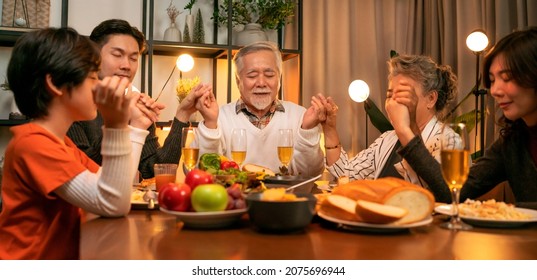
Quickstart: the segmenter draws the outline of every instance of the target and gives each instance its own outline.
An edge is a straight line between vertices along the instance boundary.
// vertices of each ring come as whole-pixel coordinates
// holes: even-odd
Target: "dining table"
[[[422,226],[406,229],[384,232],[361,230],[345,227],[337,223],[330,222],[316,215],[305,229],[289,232],[264,232],[253,227],[246,212],[236,223],[228,227],[213,229],[198,229],[185,227],[183,222],[173,215],[155,209],[133,210],[126,216],[121,218],[98,218],[82,223],[81,228],[80,258],[88,260],[256,260],[476,260],[537,260],[537,223],[530,223],[514,227],[484,227],[474,226],[472,230],[458,231],[444,229],[438,226],[449,218],[445,215],[433,214],[432,222]]]

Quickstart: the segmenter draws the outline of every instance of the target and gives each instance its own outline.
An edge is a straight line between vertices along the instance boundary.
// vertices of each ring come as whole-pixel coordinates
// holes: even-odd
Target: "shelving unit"
[[[141,91],[154,95],[153,89],[154,79],[153,73],[155,68],[154,62],[154,56],[177,56],[182,53],[187,52],[196,58],[207,59],[211,60],[213,88],[215,95],[225,97],[228,103],[232,101],[232,86],[234,82],[232,70],[232,55],[241,47],[232,44],[232,27],[230,19],[226,29],[227,39],[225,43],[218,43],[218,34],[219,28],[217,23],[212,24],[213,28],[212,43],[201,44],[165,41],[154,38],[155,6],[155,0],[142,0],[142,28],[147,40],[147,51],[143,55],[139,72],[141,76]],[[297,9],[292,28],[288,24],[284,30],[278,30],[278,43],[283,55],[284,65],[291,65],[292,71],[284,71],[284,77],[282,81],[282,89],[280,93],[280,98],[302,103],[302,0],[298,0]],[[0,46],[12,47],[20,36],[31,29],[9,28],[1,28],[0,33]],[[61,27],[68,26],[68,12],[69,0],[61,0]],[[4,126],[21,124],[16,120],[1,120],[0,125]],[[226,85],[225,93],[218,92],[217,81],[225,81]],[[228,71],[217,71],[217,67],[223,60]],[[285,44],[284,35],[293,36],[292,44]],[[222,1],[215,0],[213,9],[217,8]],[[231,1],[229,8],[231,10]]]
[[[0,46],[5,47],[13,47],[18,38],[24,34],[29,31],[35,30],[36,29],[9,27],[2,27],[0,30]],[[61,26],[63,27],[67,26],[68,4],[69,0],[62,0],[61,5]],[[0,119],[0,126],[12,126],[26,123],[29,120],[9,119]]]
[[[212,43],[204,44],[187,43],[158,40],[154,38],[155,0],[143,0],[143,18],[142,27],[147,39],[147,52],[142,60],[141,66],[142,90],[152,96],[153,79],[152,70],[154,66],[154,56],[177,56],[183,53],[187,52],[196,58],[212,59],[212,72],[213,88],[215,95],[219,96],[221,94],[217,90],[217,86],[218,75],[223,75],[217,71],[217,64],[218,60],[227,60],[227,73],[225,73],[227,86],[226,91],[226,98],[227,102],[232,102],[232,82],[234,82],[232,70],[232,60],[233,54],[241,47],[232,44],[232,29],[231,20],[228,20],[227,33],[227,39],[225,44],[218,44],[218,27],[217,23],[213,23],[213,30]],[[302,63],[301,59],[302,51],[302,1],[299,0],[294,21],[298,26],[296,33],[297,41],[296,48],[288,49],[282,47],[283,61],[297,60],[298,70],[293,80],[297,83],[294,95],[294,99],[301,103],[302,97]],[[283,43],[284,30],[278,30],[278,45],[286,47]],[[282,92],[280,92],[280,97],[285,96],[285,90],[282,82]],[[220,2],[215,0],[213,10],[218,8]],[[231,10],[231,1],[229,4],[229,10]]]

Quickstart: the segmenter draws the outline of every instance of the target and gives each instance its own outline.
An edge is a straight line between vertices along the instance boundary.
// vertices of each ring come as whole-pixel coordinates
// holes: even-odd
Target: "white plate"
[[[414,223],[406,224],[373,224],[369,223],[357,222],[350,221],[338,219],[324,214],[321,212],[316,213],[322,218],[328,221],[333,222],[337,224],[344,229],[353,230],[367,231],[374,232],[394,232],[406,230],[412,228],[428,225],[428,224],[432,223],[433,219],[431,216],[429,216],[423,220]]]
[[[131,195],[131,209],[143,209],[141,210],[149,209],[148,206],[149,203],[143,200],[144,191],[139,189],[140,188],[133,188],[133,192]],[[158,199],[155,199],[154,202],[155,207],[152,209],[158,209]],[[154,194],[158,197],[158,192]]]
[[[173,211],[162,208],[160,208],[161,211],[170,214],[177,216],[177,219],[183,221],[186,227],[195,228],[201,228],[205,229],[220,228],[230,226],[236,222],[247,212],[246,208],[242,209],[238,209],[222,211],[208,212],[185,212]]]
[[[509,227],[516,227],[521,226],[528,223],[537,222],[537,211],[529,209],[521,208],[514,208],[523,213],[529,214],[533,217],[527,220],[497,220],[488,218],[472,217],[460,215],[461,219],[467,223],[477,226],[488,227],[500,227],[504,228]],[[451,216],[452,212],[451,205],[446,204],[435,207],[434,211],[437,213]]]

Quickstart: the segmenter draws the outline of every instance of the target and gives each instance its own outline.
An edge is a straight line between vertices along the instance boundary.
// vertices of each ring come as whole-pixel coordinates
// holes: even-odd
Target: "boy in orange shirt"
[[[48,28],[24,34],[17,42],[13,50],[7,73],[8,82],[20,111],[32,119],[29,123],[11,128],[13,137],[6,149],[2,187],[3,208],[0,217],[0,259],[79,259],[80,220],[80,209],[102,216],[117,217],[126,215],[130,208],[131,186],[147,131],[129,127],[130,107],[140,96],[125,90],[130,86],[127,78],[107,77],[100,81],[97,75],[100,64],[99,50],[96,45],[70,28]],[[102,151],[103,159],[101,168],[79,150],[65,134],[73,122],[96,118],[98,108],[104,118]]]

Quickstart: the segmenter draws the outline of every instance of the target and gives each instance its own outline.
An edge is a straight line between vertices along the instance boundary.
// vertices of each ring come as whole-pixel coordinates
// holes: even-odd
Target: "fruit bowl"
[[[305,193],[295,194],[299,200],[289,201],[265,201],[261,199],[262,193],[251,193],[246,198],[247,207],[250,220],[254,227],[262,231],[275,232],[286,232],[302,230],[310,223],[315,213],[316,198],[313,194]]]

